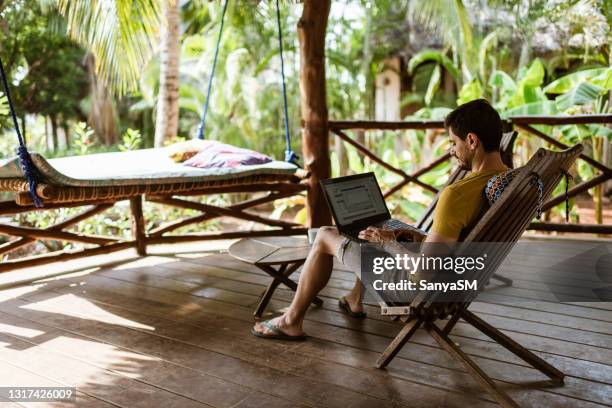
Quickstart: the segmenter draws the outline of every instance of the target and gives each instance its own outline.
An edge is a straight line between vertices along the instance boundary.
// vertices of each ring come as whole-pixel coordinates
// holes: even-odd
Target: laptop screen
[[[324,181],[323,184],[327,198],[335,216],[337,226],[346,226],[352,224],[360,224],[360,221],[370,220],[374,218],[386,219],[389,215],[387,208],[376,179],[373,173],[368,173],[351,176],[338,178]]]

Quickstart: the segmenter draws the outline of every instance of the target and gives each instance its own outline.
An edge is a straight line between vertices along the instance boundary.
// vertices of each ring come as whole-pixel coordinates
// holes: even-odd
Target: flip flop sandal
[[[269,339],[281,340],[292,341],[300,341],[305,340],[307,336],[303,334],[295,336],[286,334],[275,324],[268,320],[269,321],[262,322],[261,325],[268,329],[272,333],[265,333],[256,331],[254,326],[251,330],[252,335],[262,338]]]
[[[358,319],[363,319],[367,317],[367,314],[364,312],[356,312],[352,311],[345,297],[341,297],[339,300],[339,307],[350,316],[353,318]]]

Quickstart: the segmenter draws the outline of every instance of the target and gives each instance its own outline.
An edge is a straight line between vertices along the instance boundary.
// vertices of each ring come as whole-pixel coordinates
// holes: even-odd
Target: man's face
[[[465,140],[463,140],[456,135],[454,133],[451,128],[449,128],[450,152],[451,156],[456,158],[459,165],[462,169],[471,170],[472,166],[472,161],[474,156],[475,150],[473,144],[473,135],[469,133]]]

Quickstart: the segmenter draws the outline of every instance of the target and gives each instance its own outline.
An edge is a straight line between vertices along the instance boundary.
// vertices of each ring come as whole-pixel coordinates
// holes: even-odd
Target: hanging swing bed
[[[14,238],[0,245],[0,272],[71,259],[108,253],[134,247],[140,255],[146,255],[146,245],[218,239],[229,239],[250,236],[274,236],[304,234],[306,230],[303,225],[262,216],[245,210],[272,201],[301,194],[307,188],[305,172],[296,165],[296,157],[291,148],[287,109],[280,12],[277,0],[276,11],[280,51],[286,146],[285,161],[271,161],[261,164],[208,168],[191,167],[175,162],[165,148],[88,155],[47,160],[39,154],[29,153],[19,127],[2,61],[0,67],[3,84],[19,145],[17,157],[0,162],[0,193],[11,193],[14,200],[0,201],[0,233]],[[73,232],[68,230],[79,223],[112,207],[117,203],[129,199],[132,219],[132,240]],[[90,206],[81,213],[52,226],[44,228],[27,227],[1,222],[8,215],[81,206]],[[220,217],[231,217],[265,225],[268,229],[260,230],[172,235],[167,235],[178,228],[211,220]],[[198,215],[169,223],[147,231],[143,214],[143,200],[174,207],[201,211]],[[52,240],[84,244],[89,247],[76,251],[60,251],[19,259],[6,259],[8,254],[38,240]],[[227,193],[263,193],[268,194],[224,207],[197,202],[175,196],[198,196]],[[202,139],[205,134],[207,113],[228,1],[224,4],[203,114],[198,131],[198,138]]]

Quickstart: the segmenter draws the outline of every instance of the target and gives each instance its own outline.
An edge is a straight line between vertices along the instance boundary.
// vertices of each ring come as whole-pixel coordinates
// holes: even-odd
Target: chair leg
[[[425,327],[428,332],[436,341],[439,345],[456,359],[461,362],[470,374],[487,392],[491,394],[500,405],[505,408],[517,408],[520,406],[502,390],[498,388],[492,379],[472,360],[446,335],[433,323],[427,323]]]
[[[456,311],[452,316],[442,330],[443,335],[448,335],[454,327],[460,318],[461,317],[459,311]]]
[[[518,343],[471,312],[466,309],[459,311],[463,319],[519,357],[558,383],[562,384],[565,374],[535,354],[531,352]]]
[[[392,342],[388,346],[376,362],[376,367],[381,369],[387,366],[396,355],[421,325],[423,322],[422,318],[414,318],[408,321]]]
[[[494,273],[491,277],[491,279],[495,279],[502,282],[507,285],[510,286],[514,285],[513,284],[513,280],[509,278],[503,276],[496,273]]]

